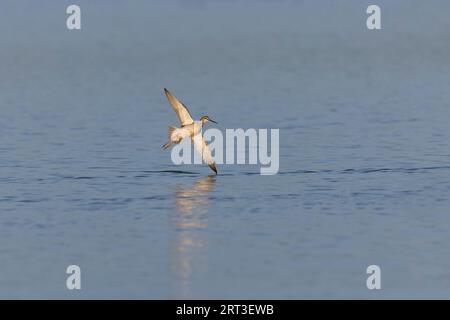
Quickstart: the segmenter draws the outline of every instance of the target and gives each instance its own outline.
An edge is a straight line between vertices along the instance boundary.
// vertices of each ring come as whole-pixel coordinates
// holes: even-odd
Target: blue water
[[[365,26],[367,1],[235,2],[149,2],[78,1],[82,8],[82,31],[68,31],[65,27],[67,1],[3,1],[0,5],[0,111],[0,298],[435,298],[450,298],[450,258],[448,249],[450,225],[450,25],[448,1],[377,1],[382,9],[382,31],[369,31]],[[258,166],[219,165],[219,176],[211,176],[208,166],[172,165],[169,152],[162,150],[167,126],[178,123],[162,92],[166,86],[187,104],[195,118],[207,114],[219,122],[218,128],[280,128],[280,173],[274,176],[260,176]],[[66,267],[72,263],[82,267],[82,290],[66,290]],[[381,291],[366,289],[366,268],[373,263],[382,267]]]

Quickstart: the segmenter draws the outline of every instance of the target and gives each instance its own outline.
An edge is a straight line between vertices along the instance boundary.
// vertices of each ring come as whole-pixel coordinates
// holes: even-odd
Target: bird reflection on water
[[[182,185],[180,184],[175,187],[175,212],[172,216],[171,223],[174,229],[175,235],[172,241],[171,248],[171,268],[176,278],[175,284],[177,289],[174,293],[175,297],[190,297],[193,295],[191,286],[194,277],[197,277],[207,270],[208,261],[205,252],[207,244],[206,234],[204,231],[208,226],[207,219],[207,215],[209,207],[209,195],[213,189],[216,180],[216,176],[210,175],[199,179],[191,186]]]

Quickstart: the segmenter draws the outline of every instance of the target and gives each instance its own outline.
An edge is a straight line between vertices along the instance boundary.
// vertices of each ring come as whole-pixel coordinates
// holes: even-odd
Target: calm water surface
[[[383,10],[383,30],[372,32],[365,28],[366,1],[314,1],[244,4],[243,0],[232,4],[199,2],[163,4],[139,0],[131,4],[79,1],[82,8],[82,31],[65,30],[65,4],[46,0],[37,4],[32,1],[2,1],[0,8],[0,112],[0,298],[361,298],[430,297],[450,298],[450,235],[450,26],[448,1],[379,1]],[[280,173],[274,176],[259,176],[259,166],[219,166],[219,176],[211,176],[208,166],[173,166],[169,152],[160,149],[166,138],[166,126],[178,123],[163,94],[162,87],[168,87],[187,104],[195,117],[207,114],[219,122],[218,128],[280,128]],[[65,289],[65,267],[75,263],[82,268],[82,291],[73,292]],[[370,263],[382,267],[382,291],[367,291],[365,269]]]

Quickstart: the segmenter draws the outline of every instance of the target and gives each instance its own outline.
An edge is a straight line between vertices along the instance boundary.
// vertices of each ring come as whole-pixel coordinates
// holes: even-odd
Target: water
[[[53,1],[2,1],[0,8],[1,49],[0,96],[0,298],[449,298],[450,272],[449,242],[450,144],[450,53],[448,1],[378,1],[382,9],[382,31],[368,31],[365,27],[367,1],[326,1],[229,3],[175,2],[168,4],[136,0],[134,4],[78,1],[82,8],[82,31],[65,30],[65,4]],[[280,173],[274,176],[259,176],[259,166],[219,165],[219,176],[211,176],[208,166],[174,166],[167,151],[160,150],[166,138],[166,126],[178,123],[163,94],[162,87],[168,87],[189,106],[195,117],[207,114],[219,122],[218,128],[280,128]],[[76,264],[82,268],[82,291],[68,291],[65,286],[67,265]],[[373,263],[382,268],[382,291],[369,291],[366,287],[366,268]]]

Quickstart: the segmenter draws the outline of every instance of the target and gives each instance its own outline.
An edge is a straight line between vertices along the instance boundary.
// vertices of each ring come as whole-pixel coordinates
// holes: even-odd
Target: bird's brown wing
[[[214,161],[212,157],[211,152],[209,148],[204,139],[200,133],[199,133],[191,137],[193,143],[196,150],[196,151],[200,153],[204,162],[217,174],[217,169]]]
[[[189,111],[186,106],[173,95],[165,88],[164,89],[165,93],[170,103],[178,117],[180,121],[182,126],[188,125],[193,123],[193,119],[190,114]]]

